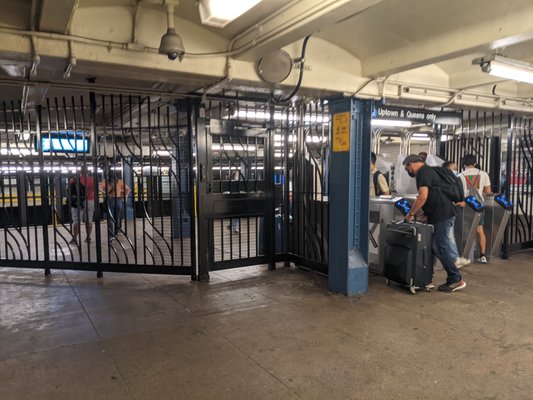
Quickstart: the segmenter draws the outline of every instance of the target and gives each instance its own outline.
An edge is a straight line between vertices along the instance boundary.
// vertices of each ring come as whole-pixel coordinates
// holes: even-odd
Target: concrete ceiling
[[[290,92],[297,81],[299,70],[294,70],[286,81],[278,85],[270,85],[260,81],[255,68],[258,58],[281,47],[294,58],[299,57],[303,37],[311,34],[302,91],[308,95],[336,92],[355,93],[378,97],[388,91],[390,96],[401,91],[400,83],[426,85],[455,93],[469,91],[526,99],[533,98],[533,85],[519,84],[492,77],[471,62],[475,57],[496,53],[533,63],[533,2],[528,0],[265,0],[223,29],[202,26],[195,0],[181,0],[175,11],[176,31],[183,37],[186,53],[183,62],[168,60],[157,52],[161,36],[166,30],[165,11],[160,0],[0,0],[0,80],[17,80],[36,85],[61,84],[90,86],[93,77],[100,86],[132,88],[178,93],[188,93],[215,86],[214,90],[247,88],[248,93],[255,84],[264,91]],[[30,30],[40,33],[31,43],[27,36]],[[234,49],[228,64],[225,51]],[[0,91],[2,99],[13,91]],[[363,87],[370,78],[373,84]],[[47,32],[57,36],[44,37]],[[137,25],[133,22],[137,10]],[[29,74],[33,64],[35,74]]]

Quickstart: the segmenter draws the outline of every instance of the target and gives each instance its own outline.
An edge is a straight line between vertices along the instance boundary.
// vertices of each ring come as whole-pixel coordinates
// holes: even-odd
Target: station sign
[[[458,112],[441,112],[422,109],[387,106],[380,104],[375,104],[372,114],[372,118],[377,119],[402,120],[409,121],[416,123],[427,123],[445,125],[462,125],[462,114]]]
[[[35,146],[36,150],[42,149],[42,153],[50,153],[54,152],[63,153],[88,153],[90,149],[90,141],[88,136],[88,132],[82,131],[52,131],[50,133],[42,135],[40,143],[36,140]]]

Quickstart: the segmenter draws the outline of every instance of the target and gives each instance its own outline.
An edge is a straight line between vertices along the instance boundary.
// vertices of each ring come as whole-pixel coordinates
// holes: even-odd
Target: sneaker
[[[77,244],[76,239],[74,238],[70,240],[69,243],[70,244]]]
[[[88,243],[92,242],[91,241],[91,238],[89,237],[87,238],[86,238],[85,242]]]
[[[455,263],[456,268],[460,269],[461,268],[464,266],[469,265],[471,262],[471,260],[463,257],[458,257],[455,262],[454,265]]]
[[[483,264],[487,264],[488,262],[486,257],[485,256],[481,256],[478,260],[479,263]]]
[[[232,229],[232,233],[235,234],[239,234],[240,230],[239,232],[239,229],[235,228],[236,229]]]
[[[438,289],[439,291],[452,292],[459,290],[460,290],[466,287],[466,282],[463,280],[460,281],[452,284],[445,283],[439,286]]]

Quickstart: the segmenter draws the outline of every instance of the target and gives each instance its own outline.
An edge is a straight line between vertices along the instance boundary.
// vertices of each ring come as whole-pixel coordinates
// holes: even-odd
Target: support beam
[[[43,0],[42,3],[38,27],[40,31],[51,32],[66,34],[68,30],[71,19],[74,12],[77,7],[79,0]]]
[[[329,191],[329,244],[328,286],[331,291],[350,295],[366,293],[368,286],[368,240],[369,218],[369,186],[370,172],[371,102],[349,98],[329,99],[329,109],[332,114],[332,144],[330,148]]]
[[[276,13],[265,19],[259,24],[249,29],[235,38],[231,47],[234,50],[254,42],[254,46],[238,54],[235,58],[250,61],[254,60],[261,56],[283,47],[317,31],[321,28],[335,23],[350,16],[357,14],[383,0],[302,0],[300,1],[293,1]]]
[[[390,51],[370,57],[363,61],[362,75],[369,77],[376,77],[388,75],[439,62],[448,59],[477,52],[490,52],[497,49],[533,40],[533,7],[530,6],[517,12],[503,15],[497,20],[482,21],[477,24],[468,26],[424,39]]]

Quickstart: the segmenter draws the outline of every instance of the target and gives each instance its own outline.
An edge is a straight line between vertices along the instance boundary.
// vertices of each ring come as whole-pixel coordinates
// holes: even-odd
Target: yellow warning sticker
[[[333,115],[333,152],[342,152],[349,151],[350,147],[350,112],[345,112],[341,113],[337,113]]]

